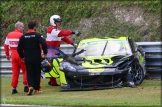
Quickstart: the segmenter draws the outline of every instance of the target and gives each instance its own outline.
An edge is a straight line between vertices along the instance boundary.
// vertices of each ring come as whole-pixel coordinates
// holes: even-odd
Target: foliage
[[[116,20],[116,19],[113,14],[114,14],[112,10],[116,8],[122,7],[127,8],[131,6],[135,6],[140,7],[144,9],[144,13],[153,14],[154,17],[155,15],[155,19],[159,18],[160,8],[161,5],[160,0],[144,1],[139,0],[133,1],[88,1],[76,0],[78,1],[71,0],[67,0],[57,1],[51,0],[47,1],[43,0],[39,1],[39,0],[7,0],[1,2],[1,7],[0,5],[1,13],[1,17],[2,21],[1,26],[1,44],[3,44],[6,36],[8,32],[14,30],[14,25],[17,21],[21,21],[24,22],[25,26],[27,26],[28,21],[34,19],[38,21],[38,27],[37,31],[41,33],[46,37],[46,30],[49,25],[49,19],[51,15],[56,14],[60,15],[63,19],[62,24],[62,29],[68,29],[79,30],[82,32],[82,36],[77,39],[76,42],[84,38],[93,37],[98,37],[115,35],[116,36],[125,35],[132,36],[135,40],[136,41],[140,41],[141,39],[140,38],[146,36],[144,35],[140,35],[148,29],[146,28],[141,31],[140,27],[139,27],[128,22]],[[153,41],[159,41],[159,37],[158,39],[159,34],[157,30],[159,26],[155,27],[156,26],[152,25],[152,29],[150,31],[152,35],[150,40]],[[81,30],[86,28],[83,27],[89,22],[82,22],[83,19],[87,19],[92,21],[93,23],[92,22],[92,27],[87,29],[86,31]],[[109,19],[100,24],[101,19],[107,17],[105,18]],[[101,18],[96,21],[92,20],[94,20],[99,17]],[[27,27],[25,28],[25,32],[27,31]],[[151,23],[147,23],[150,25],[151,27]],[[149,18],[146,17],[148,21]],[[145,18],[146,14],[144,14]]]
[[[160,13],[161,11],[161,7],[160,9],[161,5],[161,1],[159,0],[152,0],[145,2],[141,1],[137,0],[139,1],[135,1],[133,4],[146,7],[148,8],[145,8],[145,11],[152,12],[156,12]]]

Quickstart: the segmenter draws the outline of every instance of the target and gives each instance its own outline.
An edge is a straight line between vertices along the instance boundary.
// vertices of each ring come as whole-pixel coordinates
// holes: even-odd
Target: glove
[[[81,34],[79,31],[72,31],[72,34],[74,34],[78,36]]]
[[[42,60],[46,59],[46,54],[42,54]]]
[[[26,60],[23,58],[21,58],[21,61],[24,62]]]
[[[71,45],[76,49],[77,48],[77,44],[76,46],[73,42]]]
[[[73,42],[71,45],[75,47],[77,47],[77,44],[76,46]]]
[[[6,56],[7,60],[10,60],[11,57],[10,56]]]

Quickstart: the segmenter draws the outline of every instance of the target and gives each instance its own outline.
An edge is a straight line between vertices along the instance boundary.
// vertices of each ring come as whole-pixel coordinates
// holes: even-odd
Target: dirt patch
[[[113,9],[113,13],[116,19],[120,21],[130,22],[131,23],[138,26],[146,25],[147,24],[144,19],[143,14],[143,9],[139,7],[130,7],[126,8],[120,7],[122,8],[115,8]]]
[[[98,23],[102,24],[103,23],[107,20],[109,19],[106,17],[94,17],[96,18],[82,19],[80,20],[79,25],[80,23],[79,29],[82,29],[80,30],[84,32],[88,30],[92,27],[92,24],[97,22]]]

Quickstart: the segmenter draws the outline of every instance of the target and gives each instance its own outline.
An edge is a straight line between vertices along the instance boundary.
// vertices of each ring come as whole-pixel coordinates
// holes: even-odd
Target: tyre
[[[130,72],[132,76],[134,84],[137,85],[141,84],[144,78],[144,71],[142,67],[138,62],[134,62],[133,64],[132,62],[131,68],[131,72]]]

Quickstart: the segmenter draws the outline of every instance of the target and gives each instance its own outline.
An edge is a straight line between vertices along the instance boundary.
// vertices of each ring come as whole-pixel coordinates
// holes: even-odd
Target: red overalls
[[[6,38],[4,45],[4,48],[6,56],[9,56],[9,49],[11,50],[11,54],[12,66],[12,79],[11,86],[14,88],[16,88],[18,84],[18,80],[20,72],[20,69],[22,69],[23,79],[23,84],[26,85],[27,85],[26,69],[25,64],[26,63],[22,62],[17,51],[17,47],[18,45],[19,39],[23,34],[20,30],[16,29],[15,31],[9,33]]]
[[[70,44],[74,43],[73,42],[70,38],[67,37],[71,35],[72,35],[72,30],[60,30],[58,27],[57,30],[55,26],[49,26],[47,30],[47,36],[46,40],[47,48],[49,46],[53,46],[59,48],[60,48],[61,40],[62,40],[67,43]],[[57,83],[56,84],[56,79],[54,78],[50,78],[50,84],[52,85],[56,85]]]

